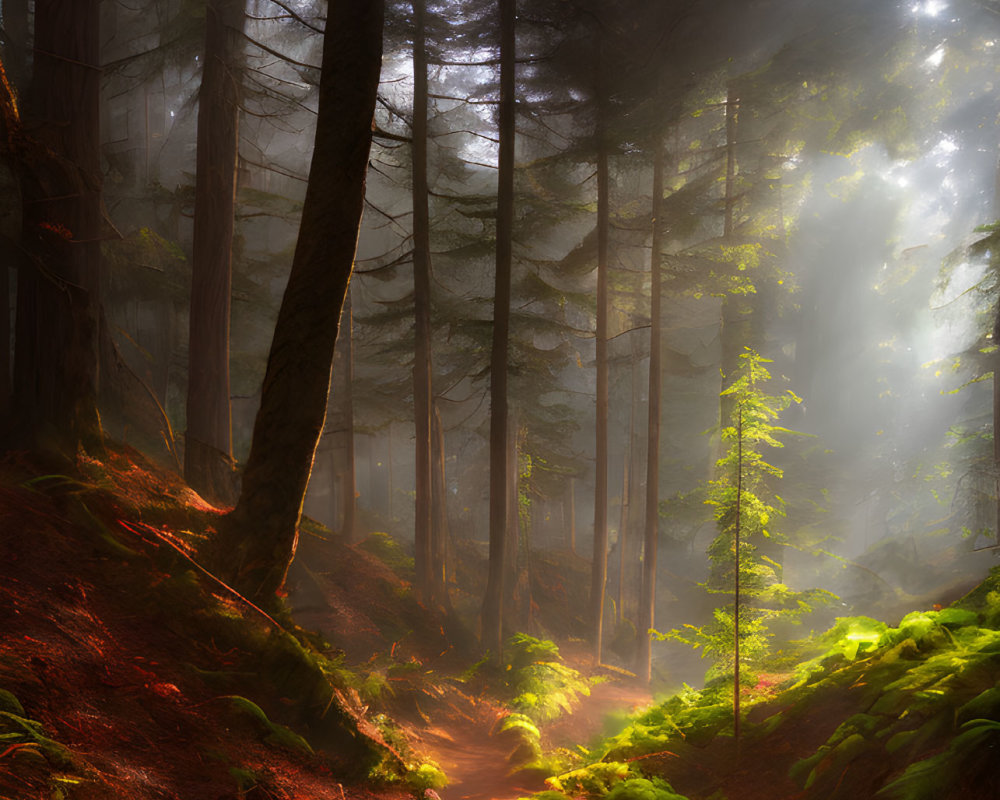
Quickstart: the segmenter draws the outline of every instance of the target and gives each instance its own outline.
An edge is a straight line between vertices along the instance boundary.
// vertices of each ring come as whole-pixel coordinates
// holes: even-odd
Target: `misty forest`
[[[1000,1],[979,0],[1,0],[0,21],[0,795],[5,800],[935,800],[1000,798],[1000,371]]]

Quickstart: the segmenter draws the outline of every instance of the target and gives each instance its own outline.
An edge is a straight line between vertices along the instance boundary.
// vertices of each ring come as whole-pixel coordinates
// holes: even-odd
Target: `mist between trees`
[[[482,642],[497,649],[503,629],[550,633],[531,591],[553,552],[574,565],[589,599],[560,633],[588,638],[595,654],[649,674],[694,675],[703,670],[677,642],[651,643],[645,632],[711,622],[721,569],[719,477],[738,404],[733,386],[747,352],[769,360],[770,395],[796,397],[773,422],[788,433],[760,445],[772,470],[757,475],[773,532],[754,546],[768,565],[767,584],[836,594],[814,610],[811,627],[845,610],[893,616],[925,594],[957,592],[991,565],[998,507],[993,370],[996,357],[997,13],[990,1],[885,2],[506,0],[499,1],[385,3],[381,66],[366,178],[351,178],[365,205],[347,297],[328,297],[331,330],[340,319],[327,414],[302,423],[320,430],[304,512],[353,540],[381,530],[413,548],[420,597],[476,620],[483,602]],[[3,2],[3,61],[27,127],[71,168],[55,180],[25,170],[31,156],[7,139],[3,210],[7,319],[3,393],[22,429],[69,428],[71,440],[87,440],[86,406],[98,402],[104,430],[177,467],[207,499],[232,505],[251,446],[271,342],[311,189],[346,180],[337,167],[318,174],[313,159],[323,80],[346,102],[378,57],[375,38],[351,40],[359,58],[323,62],[324,29],[344,3],[165,0],[73,3]],[[57,278],[88,293],[77,319],[38,289],[37,265],[70,264],[59,249],[86,237],[90,255]],[[89,211],[49,241],[30,237],[49,218],[20,208],[23,198],[91,193]],[[62,362],[52,386],[26,390],[31,372],[71,339],[100,382]],[[60,76],[51,54],[95,68],[83,88]],[[75,318],[31,353],[32,322]],[[60,31],[77,21],[87,52],[64,49]],[[353,244],[345,218],[315,220],[319,237],[327,223]],[[7,94],[5,133],[18,131]]]

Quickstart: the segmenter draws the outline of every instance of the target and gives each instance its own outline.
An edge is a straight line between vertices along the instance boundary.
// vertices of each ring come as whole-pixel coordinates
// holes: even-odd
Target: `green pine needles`
[[[826,591],[794,591],[783,583],[780,551],[785,539],[774,526],[784,515],[784,503],[773,487],[783,476],[782,470],[768,460],[768,452],[783,446],[781,438],[795,433],[777,423],[782,412],[801,399],[790,390],[779,396],[766,393],[763,386],[772,378],[766,366],[770,361],[747,347],[740,357],[736,380],[721,394],[732,401],[732,419],[720,432],[725,451],[717,463],[717,477],[709,482],[706,503],[713,508],[718,533],[707,550],[711,565],[705,588],[711,593],[733,597],[731,602],[716,607],[711,620],[702,626],[688,625],[660,636],[698,647],[714,663],[705,678],[724,680],[732,676],[734,683],[734,706],[739,706],[740,667],[760,664],[768,654],[772,623],[779,619],[794,620],[834,597]]]

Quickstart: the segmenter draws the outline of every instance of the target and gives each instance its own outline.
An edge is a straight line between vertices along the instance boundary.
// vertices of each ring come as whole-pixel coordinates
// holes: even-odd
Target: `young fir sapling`
[[[710,593],[732,595],[733,601],[715,608],[710,622],[703,625],[689,625],[659,635],[661,639],[674,639],[703,650],[703,656],[714,660],[707,679],[733,679],[734,737],[739,738],[741,666],[759,664],[769,652],[770,625],[779,619],[793,619],[811,611],[818,602],[829,601],[834,595],[819,590],[795,591],[782,583],[782,565],[767,553],[786,541],[773,526],[784,515],[782,498],[773,491],[773,483],[783,477],[782,469],[766,460],[767,449],[783,447],[780,437],[794,433],[776,423],[782,411],[802,400],[789,390],[782,395],[767,395],[762,386],[772,378],[765,365],[772,362],[747,347],[740,356],[736,380],[721,394],[732,398],[732,420],[720,432],[725,451],[717,463],[717,477],[709,483],[706,503],[713,508],[718,532],[708,549],[711,570],[704,586]]]

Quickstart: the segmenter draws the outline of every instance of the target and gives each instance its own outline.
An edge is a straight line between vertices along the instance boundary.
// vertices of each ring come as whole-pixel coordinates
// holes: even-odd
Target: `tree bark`
[[[433,492],[431,552],[434,575],[434,582],[431,586],[437,587],[438,594],[436,598],[448,608],[449,602],[447,593],[448,573],[448,546],[450,535],[448,520],[446,454],[444,430],[439,409],[434,405],[432,423],[432,451],[433,473],[432,488]]]
[[[302,504],[327,408],[334,348],[353,265],[364,201],[366,176],[382,54],[383,0],[334,0],[329,5],[323,51],[316,136],[299,235],[288,282],[279,311],[262,388],[262,396],[238,503],[224,521],[207,554],[214,569],[252,600],[267,603],[282,584],[296,549]]]
[[[419,597],[425,601],[435,600],[440,588],[435,580],[431,540],[432,518],[432,471],[431,446],[432,380],[430,306],[431,271],[429,238],[430,234],[427,167],[427,141],[428,87],[425,30],[426,0],[413,0],[412,7],[414,18],[413,65],[414,86],[412,140],[412,187],[415,341],[413,376],[415,441],[415,521],[414,526],[416,589]]]
[[[609,190],[608,156],[603,125],[604,108],[598,110],[599,118],[597,133],[597,177],[598,189],[597,212],[597,250],[596,386],[594,524],[590,603],[592,644],[595,663],[600,663],[602,650],[608,539],[607,523],[608,503],[608,289]]]
[[[500,23],[500,63],[499,150],[496,231],[496,258],[493,331],[490,367],[490,464],[489,573],[482,611],[481,642],[498,662],[502,655],[505,542],[507,531],[507,421],[508,350],[512,260],[512,238],[514,211],[515,69],[515,0],[498,0]]]
[[[6,46],[3,52],[11,98],[26,87],[28,78],[27,54],[29,43],[28,0],[2,0],[3,26],[6,37]],[[4,242],[5,256],[0,271],[0,419],[7,420],[10,410],[12,385],[11,376],[10,294],[11,290],[9,269],[22,262],[22,256],[11,239]]]
[[[723,297],[720,338],[722,353],[722,389],[727,388],[735,377],[742,347],[750,342],[747,335],[748,317],[743,308],[744,303],[739,296],[730,294]],[[728,91],[726,105],[726,161],[723,235],[728,240],[735,234],[735,220],[736,140],[738,125],[739,100],[731,86]],[[720,429],[732,417],[733,399],[728,395],[720,395]]]
[[[348,543],[355,541],[357,533],[357,491],[354,434],[354,414],[353,391],[354,368],[353,327],[353,307],[350,289],[348,289],[341,318],[341,327],[346,335],[338,338],[338,342],[342,342],[346,373],[343,386],[339,387],[344,427],[342,434],[344,441],[345,462],[342,466],[343,484],[342,489],[343,503],[342,531]]]
[[[233,503],[235,491],[231,431],[229,351],[231,304],[231,264],[239,149],[239,122],[242,74],[242,38],[245,4],[242,0],[207,0],[202,80],[199,95],[192,277],[189,328],[189,348],[184,477],[193,488],[212,502]]]
[[[19,267],[13,399],[18,438],[55,445],[72,454],[79,447],[99,447],[101,443],[96,401],[99,371],[98,340],[101,224],[99,10],[98,0],[37,0],[35,4],[34,70],[23,113],[32,139],[20,141],[19,176],[22,198],[22,245],[26,258]]]
[[[637,662],[636,673],[648,683],[651,678],[651,631],[655,624],[655,610],[659,521],[660,410],[661,403],[662,367],[661,345],[662,333],[662,281],[661,268],[664,153],[662,143],[657,142],[654,157],[651,221],[652,225],[651,272],[651,302],[650,351],[648,397],[648,433],[644,522],[644,549],[639,622]]]
[[[4,32],[6,36],[6,44],[3,55],[8,77],[15,89],[20,92],[27,88],[29,72],[27,55],[29,51],[30,39],[28,0],[3,0],[2,7]]]
[[[568,529],[568,542],[569,552],[576,555],[576,511],[575,488],[576,478],[569,478],[568,499],[569,512]]]

